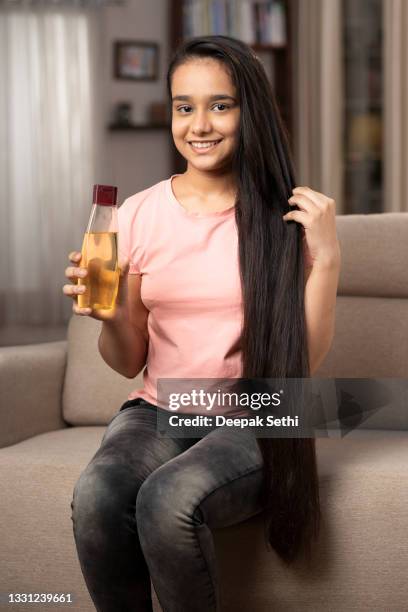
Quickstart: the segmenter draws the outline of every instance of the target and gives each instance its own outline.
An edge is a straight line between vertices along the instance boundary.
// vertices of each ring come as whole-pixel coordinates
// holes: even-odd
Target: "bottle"
[[[88,273],[86,277],[78,279],[78,283],[86,287],[85,293],[77,295],[77,303],[80,308],[87,308],[107,310],[114,310],[118,291],[120,274],[118,262],[118,224],[116,200],[117,196],[117,186],[95,184],[93,188],[93,201],[89,221],[84,237],[81,251],[82,257],[79,266],[87,269]]]

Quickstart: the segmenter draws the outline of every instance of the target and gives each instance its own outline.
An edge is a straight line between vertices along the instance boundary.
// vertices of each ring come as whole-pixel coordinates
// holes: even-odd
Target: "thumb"
[[[116,300],[116,304],[119,306],[125,305],[127,301],[127,280],[129,268],[130,263],[128,257],[119,262],[119,282],[117,295]]]
[[[120,277],[126,277],[129,271],[130,262],[129,258],[125,258],[119,262],[119,267]]]

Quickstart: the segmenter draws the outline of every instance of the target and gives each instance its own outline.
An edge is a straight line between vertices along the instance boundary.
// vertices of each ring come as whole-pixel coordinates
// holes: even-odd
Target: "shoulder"
[[[128,197],[117,210],[118,240],[119,250],[124,257],[129,257],[131,262],[130,273],[139,273],[142,262],[142,258],[144,254],[150,238],[154,233],[159,206],[163,196],[165,181],[161,181]]]
[[[137,214],[142,214],[145,209],[149,208],[149,210],[161,200],[164,192],[164,187],[166,180],[162,180],[149,187],[134,194],[126,198],[122,204],[118,209],[118,213],[120,217],[125,217],[129,220]]]

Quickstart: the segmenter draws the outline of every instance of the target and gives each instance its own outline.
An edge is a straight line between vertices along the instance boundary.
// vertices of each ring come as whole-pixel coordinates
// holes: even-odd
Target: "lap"
[[[95,489],[95,495],[99,491],[110,488],[122,495],[126,489],[133,495],[148,476],[157,468],[188,448],[196,440],[165,438],[159,436],[156,425],[156,414],[153,406],[146,404],[128,405],[127,401],[110,421],[103,436],[100,446],[82,473],[77,484],[76,489],[80,481],[83,485],[81,489],[90,488]]]
[[[94,495],[97,504],[98,491],[104,497],[119,505],[138,498],[140,511],[153,517],[155,510],[162,516],[166,505],[169,518],[174,512],[191,513],[200,522],[205,522],[211,527],[220,527],[242,521],[261,510],[260,491],[263,475],[263,459],[255,437],[251,432],[224,427],[216,428],[201,438],[173,438],[160,435],[157,428],[156,408],[150,404],[144,403],[133,405],[126,403],[108,424],[100,446],[78,481],[87,497]]]
[[[163,504],[167,504],[169,513],[192,513],[198,521],[204,522],[210,527],[222,527],[242,521],[262,510],[260,495],[263,473],[263,459],[256,439],[252,432],[224,427],[214,429],[183,452],[155,470],[143,484],[140,491],[142,504],[147,508],[156,508],[163,516]]]

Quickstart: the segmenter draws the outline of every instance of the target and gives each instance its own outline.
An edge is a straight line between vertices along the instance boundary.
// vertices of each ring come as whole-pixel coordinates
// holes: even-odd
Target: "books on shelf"
[[[202,35],[218,34],[231,36],[239,39],[251,45],[258,44],[278,46],[284,46],[287,40],[286,31],[286,8],[283,0],[183,0],[182,6],[183,22],[183,37],[187,38]]]

